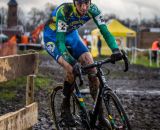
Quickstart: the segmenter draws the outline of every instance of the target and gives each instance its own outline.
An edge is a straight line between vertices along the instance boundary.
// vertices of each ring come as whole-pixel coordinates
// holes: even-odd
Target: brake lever
[[[125,67],[124,72],[127,72],[129,68],[129,61],[127,56],[124,50],[121,50],[122,54],[122,58],[125,64]]]

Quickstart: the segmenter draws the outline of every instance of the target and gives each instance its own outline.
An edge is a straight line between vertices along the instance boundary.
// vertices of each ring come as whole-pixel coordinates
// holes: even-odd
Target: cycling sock
[[[104,115],[102,104],[102,101],[100,101],[99,106],[99,119],[102,119]]]
[[[74,83],[72,83],[72,84],[67,81],[64,82],[63,95],[67,98],[68,97],[69,98],[74,89]]]

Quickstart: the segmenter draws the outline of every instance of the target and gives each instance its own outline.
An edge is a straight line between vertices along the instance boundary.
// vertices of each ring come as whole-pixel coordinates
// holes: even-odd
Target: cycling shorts
[[[84,44],[82,41],[82,40],[79,35],[77,30],[75,30],[71,32],[66,34],[66,42],[65,44],[68,49],[69,47],[69,51],[73,58],[75,58],[77,61],[78,59],[83,53],[88,52],[89,52],[88,48]],[[58,60],[61,55],[61,53],[56,46],[56,32],[52,30],[48,27],[46,26],[43,33],[44,33],[44,37],[45,49],[57,62]]]

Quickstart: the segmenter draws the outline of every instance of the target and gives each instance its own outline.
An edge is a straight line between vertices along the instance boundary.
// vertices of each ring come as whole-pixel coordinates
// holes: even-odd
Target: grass
[[[9,90],[9,88],[13,90],[16,89],[20,88],[21,87],[25,87],[26,85],[27,80],[26,82],[27,77],[21,77],[23,78],[18,78],[14,80],[8,81],[0,84],[0,88],[4,88],[2,89],[8,88]],[[52,81],[48,76],[40,75],[39,73],[35,79],[35,87],[37,88],[41,88],[45,86],[48,86]]]
[[[19,78],[5,82],[4,82],[0,84],[0,88],[5,88],[16,89],[18,87],[23,87],[26,83],[26,77],[23,77]]]
[[[14,80],[9,80],[11,81],[4,82],[0,84],[0,99],[6,100],[10,100],[16,97],[16,92],[18,89],[22,89],[26,83],[26,78],[24,77],[20,78],[18,78]]]
[[[1,99],[6,100],[10,100],[16,97],[16,93],[12,91],[6,90],[8,91],[1,91],[0,94],[0,100],[3,100]]]
[[[135,62],[131,64],[143,65],[141,66],[143,66],[151,68],[158,68],[157,63],[152,61],[152,65],[150,67],[150,62],[148,57],[144,55],[140,55],[138,56],[137,57],[137,58]],[[130,56],[129,59],[131,59]]]
[[[42,75],[38,75],[35,80],[35,85],[37,90],[38,89],[49,86],[51,84],[52,80],[47,76]]]
[[[21,77],[23,78],[18,78],[14,80],[9,80],[11,81],[4,82],[0,84],[0,99],[9,100],[10,100],[16,97],[16,91],[23,88],[25,90],[27,79],[27,77]],[[45,87],[45,88],[50,85],[52,81],[49,77],[42,75],[38,74],[36,78],[35,79],[35,90],[37,90],[41,89]]]

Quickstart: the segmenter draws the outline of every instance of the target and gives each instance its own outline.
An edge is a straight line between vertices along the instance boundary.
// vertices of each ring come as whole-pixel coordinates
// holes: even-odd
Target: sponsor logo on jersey
[[[101,25],[106,24],[105,20],[102,14],[98,14],[100,15],[96,16],[96,19],[99,25]]]
[[[67,25],[64,21],[60,20],[58,22],[58,30],[56,31],[61,32],[66,32],[67,30]]]
[[[52,42],[48,42],[46,45],[48,51],[52,53],[54,52],[55,48],[55,44]]]

